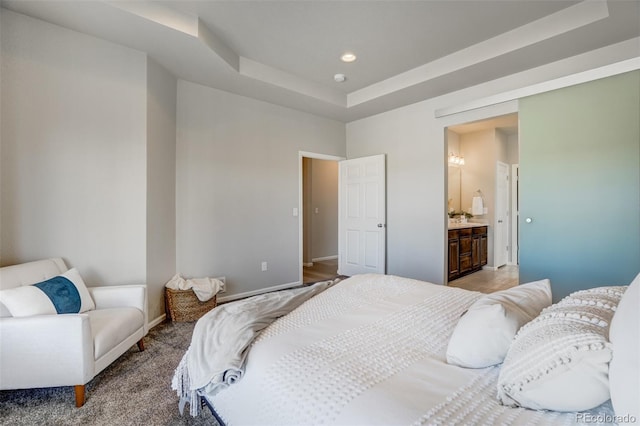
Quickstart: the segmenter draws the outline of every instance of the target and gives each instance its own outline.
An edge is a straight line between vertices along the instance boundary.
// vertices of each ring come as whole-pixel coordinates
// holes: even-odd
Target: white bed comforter
[[[459,317],[482,294],[403,278],[368,274],[349,278],[308,301],[296,310],[276,321],[262,332],[254,342],[248,355],[244,379],[217,393],[204,394],[227,425],[301,425],[322,424],[349,425],[488,425],[501,424],[521,425],[575,424],[576,413],[541,412],[501,406],[495,396],[499,367],[476,370],[446,364],[445,353],[449,338]]]
[[[172,388],[177,391],[180,398],[179,410],[182,414],[186,402],[190,402],[190,413],[197,416],[199,409],[197,390],[206,387],[207,394],[212,395],[241,379],[244,372],[244,365],[249,346],[260,332],[278,318],[287,314],[310,298],[327,289],[334,282],[326,281],[306,287],[264,294],[218,306],[199,319],[194,328],[191,344],[177,368],[172,381]]]

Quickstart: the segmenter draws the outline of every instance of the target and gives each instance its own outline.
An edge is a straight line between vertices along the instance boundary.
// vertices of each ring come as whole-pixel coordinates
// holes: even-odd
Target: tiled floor
[[[448,286],[461,288],[488,293],[506,289],[518,285],[519,281],[519,275],[518,266],[512,265],[506,265],[494,271],[490,270],[482,270],[455,280],[448,283]]]

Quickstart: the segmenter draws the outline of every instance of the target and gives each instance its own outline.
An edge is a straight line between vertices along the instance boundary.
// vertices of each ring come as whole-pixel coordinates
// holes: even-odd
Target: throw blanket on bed
[[[240,379],[244,371],[244,364],[250,345],[260,332],[278,318],[290,312],[312,297],[328,288],[335,281],[325,281],[306,287],[263,294],[242,300],[218,306],[198,320],[193,331],[191,344],[176,370],[172,382],[172,387],[181,398],[179,407],[182,414],[186,402],[190,401],[190,413],[195,416],[199,413],[197,390],[208,385],[208,390],[214,394]]]

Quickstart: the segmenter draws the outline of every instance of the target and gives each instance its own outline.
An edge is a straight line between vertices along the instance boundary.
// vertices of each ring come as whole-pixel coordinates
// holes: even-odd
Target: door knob
[[[531,223],[533,220],[533,219],[529,217],[525,219],[526,224],[527,223]]]
[[[385,227],[385,225],[381,223],[377,224],[378,229],[379,228],[381,228]]]

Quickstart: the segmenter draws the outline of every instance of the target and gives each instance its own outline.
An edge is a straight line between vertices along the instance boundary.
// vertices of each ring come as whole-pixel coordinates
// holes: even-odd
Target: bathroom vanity
[[[473,272],[480,270],[487,262],[488,245],[487,238],[488,226],[484,224],[470,223],[450,223],[448,231],[448,280],[450,281]]]

